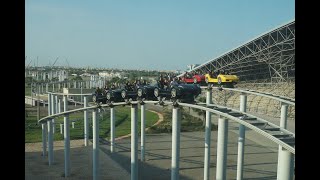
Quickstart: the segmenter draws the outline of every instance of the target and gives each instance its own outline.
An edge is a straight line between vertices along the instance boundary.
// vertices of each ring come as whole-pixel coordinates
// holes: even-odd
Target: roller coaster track
[[[207,111],[216,114],[243,125],[248,128],[255,131],[259,134],[281,146],[289,151],[295,155],[295,134],[287,130],[269,122],[261,118],[233,109],[228,108],[223,106],[213,105],[215,104],[205,105],[204,103],[194,104],[180,103],[177,105],[181,106],[195,108]],[[112,106],[116,106],[134,104],[139,104],[139,101],[132,101],[131,103],[123,102],[111,104],[104,104],[96,106],[89,107],[76,109],[48,116],[43,118],[38,121],[40,123],[44,123],[49,120],[53,119],[59,116],[66,115],[77,112],[87,110]],[[144,103],[154,104],[158,104],[158,101],[144,101]],[[165,101],[164,104],[167,105],[173,105],[173,102]],[[241,92],[244,90],[236,90]],[[288,100],[282,100],[286,102]],[[273,98],[278,98],[277,96]]]

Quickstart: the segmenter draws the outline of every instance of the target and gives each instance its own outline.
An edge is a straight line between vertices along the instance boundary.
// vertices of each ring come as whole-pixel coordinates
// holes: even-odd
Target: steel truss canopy
[[[202,74],[206,74],[210,70],[225,70],[238,76],[241,81],[260,80],[267,80],[273,82],[286,82],[295,78],[295,20],[293,20],[288,23],[263,34],[224,54],[201,65],[189,71],[190,72],[196,72]]]

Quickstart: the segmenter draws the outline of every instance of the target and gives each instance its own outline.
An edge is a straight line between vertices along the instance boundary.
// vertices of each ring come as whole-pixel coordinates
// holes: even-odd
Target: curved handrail
[[[235,117],[226,113],[213,109],[207,107],[203,107],[203,106],[185,103],[179,103],[179,105],[187,107],[195,108],[211,112],[212,113],[220,115],[236,122],[243,125],[248,128],[253,130],[279,145],[286,149],[292,153],[295,154],[295,148],[277,138],[272,135],[253,125],[242,120],[238,117]],[[114,106],[124,105],[128,105],[128,103],[126,102],[121,102],[119,103],[109,104],[105,104],[98,106],[94,106],[82,108],[77,109],[51,115],[38,120],[39,123],[44,123],[47,121],[59,116],[64,115],[68,115],[68,114],[86,110],[105,107]],[[157,101],[146,101],[143,103],[160,103]],[[137,104],[140,102],[136,101],[132,101],[131,104]],[[168,105],[173,104],[172,102],[164,102]],[[294,133],[288,132],[292,135]],[[275,125],[273,125],[276,127],[281,128]],[[248,113],[245,113],[241,112],[241,113],[246,114]]]
[[[68,95],[77,96],[75,95],[84,96],[88,96],[92,95],[92,93],[88,93],[84,94],[85,93],[81,94],[77,94],[65,93],[59,93],[51,92],[47,92],[45,93],[49,93],[53,95]]]

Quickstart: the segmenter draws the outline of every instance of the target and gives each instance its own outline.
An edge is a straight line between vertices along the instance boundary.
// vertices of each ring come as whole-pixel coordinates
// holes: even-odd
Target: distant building
[[[114,72],[116,73],[112,72],[108,73],[110,72],[99,72],[99,76],[104,77],[109,79],[110,77],[110,79],[115,77],[122,78],[122,75],[118,72]]]

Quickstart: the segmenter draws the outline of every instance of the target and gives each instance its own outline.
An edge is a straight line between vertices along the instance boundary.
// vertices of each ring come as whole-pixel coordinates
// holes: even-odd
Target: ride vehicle
[[[156,87],[154,90],[154,96],[158,98],[158,100],[167,99],[171,100],[172,101],[176,101],[186,103],[195,103],[195,99],[200,93],[201,95],[201,89],[199,85],[197,84],[191,84],[179,83],[181,84],[177,84],[171,85],[166,88],[162,88]]]
[[[226,87],[233,88],[235,84],[237,84],[239,82],[239,78],[235,75],[232,75],[224,73],[220,73],[217,75],[214,74],[216,73],[208,73],[206,74],[205,75],[205,82],[209,85],[217,85],[221,87]]]
[[[200,84],[204,84],[206,83],[205,80],[205,76],[200,74],[195,74],[185,73],[181,78],[182,81],[186,83]]]
[[[124,100],[121,95],[121,93],[123,89],[122,89],[118,88],[120,89],[115,89],[109,90],[106,92],[106,96],[107,102],[124,102]]]
[[[153,83],[155,84],[145,85],[139,86],[137,89],[137,96],[138,96],[137,98],[141,100],[143,99],[148,100],[157,100],[157,97],[154,96],[154,89],[158,87],[156,83]]]
[[[104,104],[107,102],[107,99],[105,95],[105,91],[104,93],[101,89],[98,88],[93,94],[92,92],[92,101],[99,104],[101,103]]]

